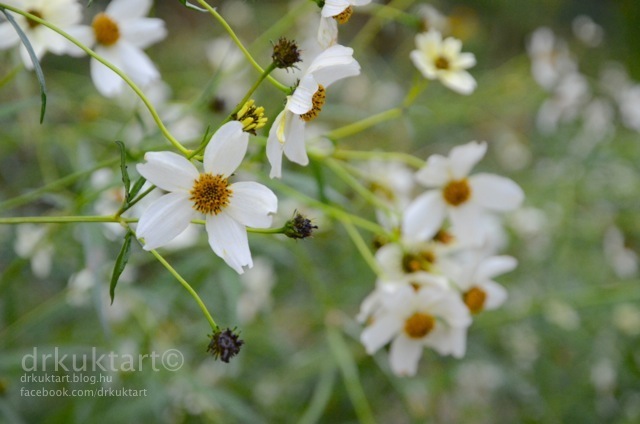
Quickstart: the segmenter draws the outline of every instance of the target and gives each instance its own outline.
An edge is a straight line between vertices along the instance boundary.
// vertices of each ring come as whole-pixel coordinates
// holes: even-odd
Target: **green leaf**
[[[111,304],[113,304],[115,293],[115,289],[117,285],[118,281],[128,262],[130,254],[130,250],[132,233],[128,231],[124,238],[124,242],[116,260],[114,267],[110,284],[110,292]]]
[[[0,8],[9,22],[13,26],[22,42],[27,50],[34,67],[35,72],[39,83],[41,95],[41,105],[40,122],[42,125],[46,109],[46,100],[47,102],[46,89],[44,75],[38,59],[28,38],[17,23],[11,14],[6,12],[5,8]]]
[[[120,166],[122,177],[122,179],[125,191],[125,204],[130,201],[130,180],[127,169],[126,162],[126,151],[124,143],[121,141],[114,141],[118,146],[120,150]]]
[[[140,177],[134,184],[130,191],[130,198],[133,199],[138,194],[140,190],[143,186],[146,181],[145,177]]]
[[[208,12],[206,9],[196,6],[190,3],[186,0],[180,0],[178,1],[186,7],[193,10],[204,12]]]

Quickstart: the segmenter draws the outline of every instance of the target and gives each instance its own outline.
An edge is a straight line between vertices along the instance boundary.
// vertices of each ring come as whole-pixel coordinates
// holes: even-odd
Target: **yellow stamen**
[[[218,215],[229,203],[233,192],[228,188],[229,184],[228,179],[219,174],[215,175],[208,173],[202,173],[197,181],[195,181],[193,187],[190,192],[191,196],[190,199],[193,203],[193,209],[206,215]]]

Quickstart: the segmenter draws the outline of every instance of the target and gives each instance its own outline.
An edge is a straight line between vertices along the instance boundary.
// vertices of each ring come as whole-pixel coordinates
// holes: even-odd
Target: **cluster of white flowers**
[[[82,18],[82,5],[76,0],[12,0],[7,4],[14,6],[50,23],[75,38],[88,48],[94,48],[97,53],[126,74],[136,83],[143,86],[158,79],[160,75],[152,61],[142,50],[165,38],[167,33],[163,21],[157,18],[146,18],[152,4],[152,0],[113,0],[104,11],[95,15],[90,26],[81,24]],[[81,57],[85,52],[62,36],[36,21],[20,15],[12,14],[29,41],[38,60],[47,52],[59,55],[66,54]],[[120,77],[96,59],[91,58],[91,77],[98,91],[105,96],[112,97],[122,92],[124,83]],[[20,39],[10,22],[1,22],[0,27],[0,49],[10,48],[20,43]],[[33,68],[33,64],[25,46],[21,45],[20,54],[26,67]]]
[[[383,245],[377,252],[375,258],[380,270],[375,290],[363,301],[358,319],[367,325],[360,337],[368,352],[372,354],[391,340],[390,361],[393,372],[398,375],[415,375],[424,346],[431,347],[442,355],[461,357],[465,354],[467,328],[472,324],[472,315],[499,307],[506,300],[507,292],[493,278],[516,268],[516,260],[509,256],[497,255],[490,240],[496,228],[486,224],[486,218],[496,212],[512,211],[520,206],[524,198],[522,189],[511,180],[497,175],[482,173],[469,175],[472,168],[486,153],[486,143],[472,142],[453,148],[448,157],[433,155],[415,175],[415,181],[428,189],[397,211],[396,216],[400,216],[401,238]],[[405,204],[407,199],[396,199],[397,206]],[[387,191],[393,192],[394,186],[389,186]]]

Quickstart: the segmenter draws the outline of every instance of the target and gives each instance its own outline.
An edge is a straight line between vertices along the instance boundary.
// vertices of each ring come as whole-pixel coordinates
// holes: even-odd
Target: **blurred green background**
[[[167,259],[193,285],[221,325],[239,328],[245,343],[241,354],[227,365],[206,354],[208,324],[186,291],[151,257],[134,244],[132,257],[110,307],[108,299],[109,276],[122,241],[107,237],[102,224],[50,225],[36,247],[52,257],[51,271],[40,278],[30,265],[35,260],[16,253],[17,226],[0,226],[0,423],[62,422],[275,423],[285,422],[476,423],[634,423],[640,421],[640,280],[632,265],[640,247],[639,197],[640,193],[640,135],[625,124],[616,100],[603,87],[601,72],[609,66],[626,70],[631,88],[640,77],[640,6],[637,1],[479,0],[429,2],[449,19],[452,32],[479,61],[471,71],[478,81],[477,92],[464,98],[433,82],[402,118],[339,141],[345,149],[404,151],[422,158],[472,140],[488,140],[489,154],[478,168],[513,178],[527,194],[523,209],[504,218],[508,243],[503,252],[519,259],[517,270],[499,278],[511,295],[502,309],[477,316],[469,332],[467,356],[459,361],[425,350],[416,378],[393,377],[384,351],[368,357],[358,340],[361,328],[354,318],[363,298],[374,288],[375,276],[354,248],[342,226],[281,194],[276,226],[287,220],[296,208],[305,211],[321,227],[312,239],[296,241],[277,236],[249,235],[253,256],[262,264],[255,278],[273,282],[269,303],[253,317],[239,317],[238,306],[249,285],[211,252],[202,233],[192,248],[167,251]],[[39,125],[39,90],[34,74],[22,71],[0,87],[0,214],[10,216],[96,214],[96,203],[119,184],[117,139],[127,143],[131,171],[146,149],[168,147],[137,106],[100,97],[90,81],[88,60],[47,55],[42,63],[48,87],[47,116]],[[147,50],[171,90],[170,101],[187,120],[185,136],[195,146],[208,126],[216,128],[258,75],[241,60],[238,69],[220,68],[221,53],[206,54],[216,40],[227,35],[209,15],[185,9],[177,2],[156,2],[152,14],[166,20],[169,38]],[[378,8],[360,8],[340,34],[340,43],[354,47],[363,75],[333,86],[320,125],[330,130],[398,105],[418,74],[408,59],[417,27],[374,17]],[[23,359],[34,350],[89,355],[91,351],[141,354],[178,349],[185,363],[177,372],[164,369],[109,373],[116,388],[147,389],[146,397],[24,397],[20,388],[96,388],[89,384],[23,383]],[[541,105],[555,96],[535,84],[526,47],[532,32],[544,25],[564,40],[589,86],[589,99],[552,131],[541,131],[535,122]],[[283,35],[301,41],[316,33],[318,12],[312,1],[226,1],[215,4],[261,64],[269,64],[270,42]],[[289,166],[284,181],[317,199],[316,172],[323,172],[327,187],[354,213],[373,218],[371,207],[331,174],[313,165],[307,168]],[[589,122],[580,112],[592,99],[602,99],[612,106],[605,134],[591,143],[580,136]],[[590,48],[576,38],[571,23],[584,14],[603,28],[601,44]],[[282,93],[265,83],[254,97],[272,120],[283,105]],[[269,184],[262,146],[251,150],[252,166],[247,169]],[[0,52],[0,81],[18,65],[14,52]],[[98,189],[88,170],[101,168],[104,161],[113,172]],[[397,0],[390,4],[415,16],[423,1]],[[107,3],[96,0],[84,13],[91,17]],[[45,186],[33,196],[24,194]]]

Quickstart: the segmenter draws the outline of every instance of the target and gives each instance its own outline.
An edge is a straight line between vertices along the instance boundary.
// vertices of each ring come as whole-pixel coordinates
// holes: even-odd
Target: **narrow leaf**
[[[119,279],[127,264],[129,259],[132,233],[128,231],[124,238],[124,242],[116,260],[114,267],[110,284],[110,292],[111,304],[113,304],[115,293],[115,289],[119,280]]]
[[[134,184],[130,191],[130,198],[133,199],[139,192],[143,186],[145,184],[146,180],[144,177],[140,177]]]
[[[38,59],[28,38],[15,20],[12,15],[2,8],[0,8],[9,22],[13,26],[27,50],[34,67],[35,72],[39,83],[41,95],[41,105],[40,122],[42,125],[46,109],[46,100],[47,102],[46,89],[44,75]]]
[[[198,6],[196,6],[192,4],[186,0],[180,0],[178,1],[186,7],[190,9],[203,12],[207,12],[207,10]]]
[[[126,162],[126,151],[124,143],[121,141],[114,141],[118,146],[120,150],[120,166],[122,177],[122,179],[125,191],[125,203],[128,203],[130,200],[130,179],[128,173]]]

